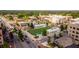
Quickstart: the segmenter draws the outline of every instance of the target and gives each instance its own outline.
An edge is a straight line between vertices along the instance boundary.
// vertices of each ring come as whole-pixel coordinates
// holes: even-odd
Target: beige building
[[[53,15],[52,17],[52,21],[50,21],[56,24],[64,23],[68,23],[70,20],[71,18],[72,20],[72,16],[67,16],[57,15]]]
[[[3,37],[1,25],[0,23],[0,46],[4,45],[3,44]]]
[[[69,36],[74,40],[72,41],[76,44],[79,44],[79,21],[77,21],[70,23],[68,26],[68,36]]]
[[[68,16],[56,15],[44,15],[42,16],[41,14],[40,18],[43,20],[48,20],[52,23],[54,24],[67,23],[73,18],[72,16]]]
[[[53,37],[54,35],[59,36],[60,30],[60,28],[56,27],[52,27],[52,28],[47,30],[47,36]]]

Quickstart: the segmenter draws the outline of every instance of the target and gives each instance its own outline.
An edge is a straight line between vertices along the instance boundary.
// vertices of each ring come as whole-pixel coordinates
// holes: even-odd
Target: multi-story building
[[[2,30],[1,23],[0,25],[0,48],[3,44],[3,37]]]
[[[72,17],[70,16],[66,16],[58,15],[49,16],[51,17],[51,20],[50,21],[55,24],[66,23],[68,23],[71,18],[72,20]]]
[[[78,45],[79,43],[79,21],[77,21],[70,23],[68,26],[68,36],[70,36],[73,40],[74,43]]]
[[[68,23],[73,17],[72,16],[68,16],[56,15],[50,15],[46,16],[48,15],[44,16],[45,15],[42,16],[41,14],[40,18],[43,20],[48,20],[52,23],[56,25],[57,24],[64,23]]]

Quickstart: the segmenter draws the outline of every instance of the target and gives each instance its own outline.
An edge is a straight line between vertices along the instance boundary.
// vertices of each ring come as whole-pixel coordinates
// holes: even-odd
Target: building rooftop
[[[65,47],[69,46],[73,44],[73,42],[71,38],[67,36],[63,36],[65,37],[62,37],[58,39],[55,40],[55,42],[57,45]]]
[[[76,19],[71,19],[71,21],[75,21],[73,22],[78,21],[79,21],[79,18],[74,18]]]
[[[79,21],[75,21],[75,22],[70,23],[73,24],[79,25]]]
[[[57,27],[53,27],[53,28],[46,30],[49,32],[57,31],[61,29]]]
[[[49,44],[46,42],[41,43],[42,45],[47,46]]]
[[[79,18],[74,18],[76,19],[71,19],[71,23],[69,24],[72,24],[79,25]]]

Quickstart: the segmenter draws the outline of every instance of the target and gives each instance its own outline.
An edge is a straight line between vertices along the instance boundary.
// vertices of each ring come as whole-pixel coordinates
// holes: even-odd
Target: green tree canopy
[[[10,20],[13,20],[13,17],[12,16],[8,16],[9,21]]]
[[[21,30],[18,30],[18,36],[21,40],[22,42],[23,40],[23,34]]]

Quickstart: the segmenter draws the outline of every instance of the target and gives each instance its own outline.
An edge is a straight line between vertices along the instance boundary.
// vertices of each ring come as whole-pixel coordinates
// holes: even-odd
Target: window
[[[71,26],[70,28],[72,28]]]
[[[79,41],[78,39],[74,39],[77,41]]]
[[[0,43],[2,43],[1,40]]]
[[[79,30],[79,28],[76,29]]]
[[[71,36],[74,37],[74,35]]]
[[[70,38],[75,39],[73,37]]]
[[[3,36],[1,34],[0,32],[0,36]]]
[[[78,38],[77,34],[76,37],[77,38]]]
[[[75,29],[75,27],[72,28]]]
[[[2,29],[1,26],[0,29]]]
[[[76,32],[76,34],[79,34],[79,32]]]
[[[76,33],[74,31],[71,32]]]

